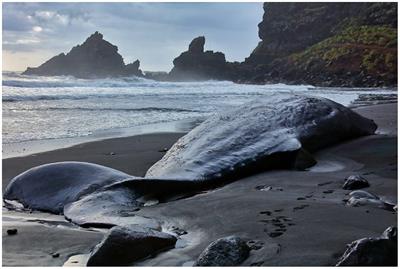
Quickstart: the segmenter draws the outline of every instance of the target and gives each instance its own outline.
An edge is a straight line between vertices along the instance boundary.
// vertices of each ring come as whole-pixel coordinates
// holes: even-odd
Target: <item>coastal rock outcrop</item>
[[[261,83],[280,82],[298,84],[309,84],[321,86],[347,86],[351,87],[360,86],[376,86],[397,85],[397,3],[265,3],[263,20],[259,25],[259,36],[261,41],[251,54],[240,67],[242,80],[251,83]]]
[[[250,249],[244,240],[238,237],[234,236],[224,237],[213,242],[203,251],[195,262],[194,266],[237,266],[241,264],[249,255]]]
[[[346,250],[339,260],[336,266],[397,266],[397,227],[388,227],[383,233],[380,237],[374,238],[365,238],[354,241],[348,245]]]
[[[230,75],[229,68],[223,53],[211,51],[204,51],[205,40],[205,36],[200,36],[192,40],[187,51],[184,52],[173,61],[174,66],[169,75],[169,80],[189,81],[196,80],[218,79],[219,80],[229,79]]]
[[[157,253],[163,250],[174,247],[177,240],[173,235],[144,228],[137,226],[124,227],[116,226],[108,231],[103,240],[95,247],[90,256],[87,263],[87,266],[126,266],[130,265],[135,261]]]
[[[69,75],[80,78],[98,78],[124,76],[142,76],[142,72],[139,68],[140,62],[137,60],[131,64],[125,65],[122,57],[118,52],[118,47],[103,39],[103,34],[96,32],[87,38],[85,42],[72,48],[70,52],[66,54],[62,53],[50,59],[38,67],[34,68],[28,67],[26,71],[22,74],[27,75],[56,76]]]

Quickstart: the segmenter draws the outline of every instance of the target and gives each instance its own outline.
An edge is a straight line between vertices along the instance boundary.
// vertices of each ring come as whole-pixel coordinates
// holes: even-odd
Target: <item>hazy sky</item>
[[[101,32],[106,40],[119,47],[119,52],[127,63],[137,59],[141,60],[141,70],[168,71],[172,68],[172,60],[182,52],[186,50],[189,43],[195,36],[204,35],[206,39],[205,49],[224,52],[228,61],[243,61],[256,46],[259,41],[257,24],[261,21],[263,13],[262,3],[3,3],[3,70],[19,71],[25,70],[27,66],[36,67],[49,58],[62,52],[67,52],[74,46],[81,43],[91,34],[96,31]]]

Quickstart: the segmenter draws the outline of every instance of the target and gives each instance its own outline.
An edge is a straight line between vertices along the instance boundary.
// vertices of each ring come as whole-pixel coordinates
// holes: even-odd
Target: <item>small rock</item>
[[[171,227],[171,228],[174,233],[179,236],[187,234],[187,231],[184,230],[178,227],[174,226]]]
[[[110,230],[99,244],[95,247],[90,256],[87,263],[87,266],[126,266],[137,260],[141,259],[165,249],[174,247],[177,240],[175,237],[169,234],[156,231],[147,228],[143,228],[136,226],[124,227],[116,226]]]
[[[374,238],[364,238],[354,241],[348,245],[346,250],[340,258],[336,266],[397,266],[397,227],[388,227],[383,233],[380,237]]]
[[[236,266],[241,264],[249,255],[250,248],[243,240],[238,237],[234,236],[224,237],[213,242],[201,253],[194,266]]]
[[[15,229],[7,229],[7,234],[10,235],[16,235],[18,231],[18,230],[14,228]]]
[[[395,212],[395,208],[394,210],[395,205],[388,201],[383,200],[383,199],[378,196],[363,190],[356,190],[349,193],[349,197],[350,197],[347,201],[346,205],[355,207],[367,205],[371,205],[377,207],[390,211]]]
[[[361,176],[359,175],[351,175],[345,179],[345,183],[344,183],[342,188],[346,190],[354,190],[368,187],[370,186],[367,180]]]
[[[53,258],[57,258],[61,256],[60,255],[59,253],[54,253],[52,254],[51,254]]]

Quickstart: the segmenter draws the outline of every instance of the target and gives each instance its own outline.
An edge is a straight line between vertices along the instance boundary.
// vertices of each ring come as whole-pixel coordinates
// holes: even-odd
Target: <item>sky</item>
[[[191,40],[196,37],[202,35],[206,37],[205,49],[224,52],[228,61],[243,61],[256,46],[259,41],[257,24],[261,21],[263,13],[262,3],[34,3],[3,3],[3,40],[3,70],[10,71],[24,71],[28,66],[35,67],[52,57],[62,52],[66,53],[75,45],[83,43],[88,36],[97,31],[103,34],[104,39],[119,47],[119,52],[123,57],[126,64],[138,59],[141,63],[141,69],[145,71],[169,71],[173,66],[172,61],[182,52],[186,50]]]

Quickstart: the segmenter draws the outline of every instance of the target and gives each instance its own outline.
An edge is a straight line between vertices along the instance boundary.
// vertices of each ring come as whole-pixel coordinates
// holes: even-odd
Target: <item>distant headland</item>
[[[228,80],[238,83],[263,84],[274,83],[301,84],[309,84],[317,86],[370,87],[393,86],[397,85],[397,3],[264,3],[264,16],[259,26],[259,36],[261,40],[249,57],[242,62],[227,62],[223,52],[204,51],[205,37],[201,36],[193,39],[187,50],[173,60],[174,66],[170,72],[141,72],[139,60],[126,65],[116,46],[103,39],[103,35],[98,32],[93,33],[82,45],[75,46],[69,53],[55,56],[36,68],[29,67],[23,74],[48,76],[71,75],[80,78],[98,78],[136,75],[157,80],[180,81],[213,80]]]

